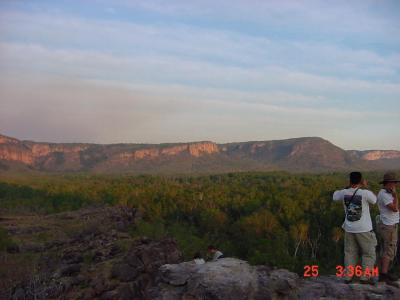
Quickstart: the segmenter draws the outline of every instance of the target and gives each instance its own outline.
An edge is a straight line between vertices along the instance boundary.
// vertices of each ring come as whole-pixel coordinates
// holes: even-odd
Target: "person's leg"
[[[396,260],[398,249],[397,244],[398,246],[398,229],[399,225],[397,224],[396,223],[393,237],[394,252],[393,259],[395,262]]]
[[[371,273],[374,268],[376,260],[376,248],[377,242],[375,234],[372,230],[371,232],[359,233],[356,234],[356,239],[359,246],[361,250],[362,271],[363,275],[360,278],[360,280],[370,280],[369,276],[364,276],[365,272],[368,268]]]
[[[359,256],[358,254],[359,250],[355,236],[357,234],[345,232],[344,241],[344,261],[346,273],[349,268],[349,266],[351,266],[355,267],[358,261]],[[349,281],[353,278],[349,276],[346,276],[345,279]]]
[[[394,258],[396,253],[397,243],[397,225],[394,225],[390,226],[382,224],[380,229],[382,233],[383,241],[383,249],[381,269],[380,272],[382,276],[382,280],[384,280],[389,270],[389,267],[391,262]]]
[[[383,252],[384,246],[383,248],[384,242],[384,240],[382,236],[381,229],[381,223],[379,222],[377,222],[376,231],[376,236],[378,244],[377,243],[376,252],[376,264],[381,271],[382,267],[382,262]]]
[[[383,274],[387,274],[388,272],[389,267],[390,263],[391,262],[387,256],[383,256],[381,259],[381,266],[380,273]]]

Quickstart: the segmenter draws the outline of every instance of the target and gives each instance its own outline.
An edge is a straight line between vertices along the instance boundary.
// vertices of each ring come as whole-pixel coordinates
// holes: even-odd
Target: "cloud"
[[[350,145],[354,134],[364,130],[376,133],[377,127],[389,130],[398,122],[400,87],[399,83],[400,53],[388,37],[398,24],[393,18],[386,19],[370,11],[371,3],[354,3],[360,9],[357,13],[341,4],[337,7],[319,1],[307,2],[305,6],[296,2],[285,2],[278,4],[272,1],[233,2],[230,6],[217,4],[208,6],[202,2],[163,2],[167,7],[162,9],[161,2],[155,1],[113,2],[113,7],[99,5],[107,15],[86,18],[82,15],[65,13],[61,10],[53,14],[16,11],[2,11],[0,20],[0,97],[0,127],[8,130],[18,136],[69,140],[114,142],[125,141],[151,142],[213,139],[219,141],[280,138],[309,135],[317,135]],[[381,41],[391,51],[379,51],[375,48],[346,42],[338,42],[334,37],[343,33],[344,40],[357,34],[366,35],[371,26],[371,41]],[[124,5],[132,16],[143,10],[164,16],[157,23],[154,19],[117,18]],[[358,137],[358,146],[374,144],[367,132],[366,137]],[[243,28],[229,26],[231,20],[244,24]],[[302,38],[296,34],[305,29],[310,38]],[[319,33],[331,33],[332,39],[318,37]],[[205,18],[203,23],[196,23],[196,16]],[[262,25],[260,31],[254,31],[254,24]],[[343,32],[346,26],[350,27],[348,34]],[[385,25],[389,29],[381,36]],[[296,26],[306,19],[305,25]],[[46,120],[37,116],[47,115]]]
[[[283,40],[265,36],[256,36],[228,30],[220,30],[180,24],[148,24],[111,20],[84,19],[72,16],[61,15],[56,17],[44,14],[8,13],[3,16],[0,22],[4,37],[11,36],[13,41],[20,39],[27,43],[43,45],[61,49],[81,49],[92,50],[126,56],[147,55],[161,55],[173,57],[177,59],[203,61],[217,65],[243,66],[248,67],[269,66],[273,65],[328,76],[337,76],[349,78],[359,78],[392,81],[399,81],[400,56],[399,51],[383,55],[367,49],[356,49],[343,45],[324,42],[309,41]]]
[[[284,31],[291,31],[299,34],[306,31],[310,38],[314,35],[320,38],[322,34],[329,34],[328,40],[338,36],[366,36],[377,39],[391,39],[399,28],[400,24],[398,17],[399,4],[394,1],[383,1],[377,2],[372,0],[358,1],[341,1],[329,2],[321,0],[286,1],[233,0],[228,2],[207,0],[197,1],[189,1],[179,0],[166,2],[161,0],[145,1],[138,1],[118,0],[116,4],[133,11],[141,11],[152,12],[162,16],[169,16],[181,20],[187,18],[202,18],[210,21],[223,19],[248,25],[263,26]]]
[[[43,74],[55,74],[86,79],[117,81],[133,84],[151,85],[174,84],[192,86],[205,89],[211,88],[234,92],[252,98],[252,93],[259,93],[258,99],[262,98],[262,92],[267,100],[275,96],[277,100],[282,100],[281,104],[300,102],[309,103],[313,105],[336,106],[338,98],[344,101],[351,99],[354,103],[349,103],[350,107],[357,106],[366,99],[371,101],[370,105],[379,98],[384,97],[389,103],[396,102],[400,92],[400,84],[323,76],[288,69],[277,66],[244,67],[214,64],[210,62],[179,58],[174,56],[161,55],[119,56],[90,50],[62,49],[53,49],[34,44],[1,43],[0,46],[2,73],[7,76],[4,72],[25,72],[34,71]]]

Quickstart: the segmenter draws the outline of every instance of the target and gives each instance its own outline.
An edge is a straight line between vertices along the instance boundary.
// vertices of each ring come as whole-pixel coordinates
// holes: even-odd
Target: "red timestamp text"
[[[304,269],[303,277],[318,277],[319,275],[319,266],[317,265],[306,265],[305,264]]]
[[[336,269],[336,276],[339,277],[377,277],[379,276],[379,272],[378,267],[375,267],[371,268],[367,267],[363,268],[362,266],[358,265],[350,265],[346,267],[337,264]]]

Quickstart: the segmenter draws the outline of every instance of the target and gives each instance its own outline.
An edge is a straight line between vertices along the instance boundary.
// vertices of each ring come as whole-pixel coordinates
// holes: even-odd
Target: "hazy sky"
[[[283,1],[226,1],[78,0],[28,0],[0,0],[0,133],[23,139],[60,142],[148,142],[152,143],[209,140],[220,142],[279,139],[304,136],[320,136],[346,149],[400,149],[400,1]]]

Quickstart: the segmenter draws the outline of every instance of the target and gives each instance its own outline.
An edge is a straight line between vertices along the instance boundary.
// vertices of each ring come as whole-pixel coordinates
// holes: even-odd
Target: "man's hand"
[[[393,198],[393,202],[387,206],[391,209],[391,210],[395,212],[399,211],[398,201],[396,189],[394,186],[391,190],[391,194]]]
[[[368,183],[366,179],[363,179],[361,183],[361,186],[365,188],[369,187],[368,186]]]

